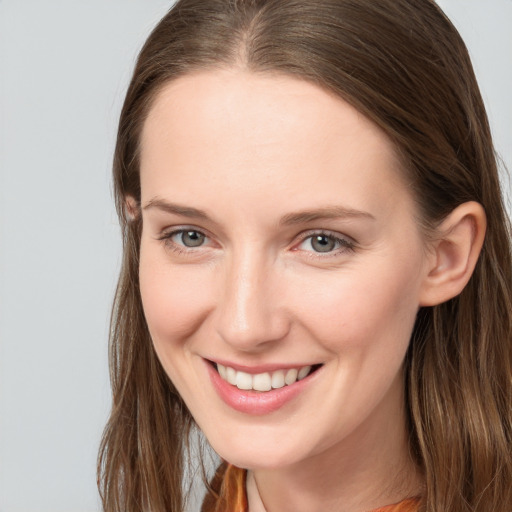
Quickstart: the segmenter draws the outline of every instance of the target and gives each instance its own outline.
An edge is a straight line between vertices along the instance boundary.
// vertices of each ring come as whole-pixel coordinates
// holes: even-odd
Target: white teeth
[[[285,379],[285,383],[288,385],[290,385],[297,381],[298,371],[297,369],[290,369],[286,372]]]
[[[238,371],[236,374],[236,386],[240,389],[244,390],[248,390],[253,389],[253,377],[249,374],[244,372]]]
[[[287,385],[291,385],[298,381],[303,379],[311,373],[312,366],[307,366],[285,370],[277,370],[273,372],[267,372],[253,375],[242,371],[238,371],[228,366],[217,364],[217,369],[222,379],[242,390],[253,390],[263,392],[281,388]]]
[[[226,367],[227,380],[230,384],[235,385],[236,385],[236,377],[237,371],[230,367]]]
[[[307,366],[302,368],[301,368],[298,373],[298,380],[302,380],[304,378],[309,374],[311,370],[311,366]]]
[[[217,364],[217,368],[219,373],[224,380],[227,380],[227,374],[226,367],[220,364]]]
[[[253,389],[259,391],[268,391],[272,389],[271,378],[270,373],[263,373],[261,374],[257,374],[253,376]]]
[[[283,370],[278,370],[272,374],[271,382],[272,388],[276,389],[279,388],[284,387],[285,383],[285,379],[284,372]]]

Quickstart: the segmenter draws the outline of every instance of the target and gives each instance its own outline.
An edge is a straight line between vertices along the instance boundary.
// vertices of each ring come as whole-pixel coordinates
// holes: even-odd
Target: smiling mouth
[[[217,363],[212,364],[218,372],[221,378],[225,381],[241,390],[249,390],[265,392],[289,386],[302,379],[306,378],[322,366],[321,364],[304,366],[295,368],[286,369],[282,369],[270,372],[265,372],[257,374],[251,374],[242,371],[238,371],[233,368]]]

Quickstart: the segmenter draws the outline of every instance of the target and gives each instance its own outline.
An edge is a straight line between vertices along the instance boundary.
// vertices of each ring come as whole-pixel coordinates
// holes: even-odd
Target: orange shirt
[[[200,512],[247,512],[248,508],[245,484],[246,476],[246,471],[226,463],[222,463],[218,469],[211,483],[211,490],[206,496]],[[419,503],[419,499],[408,499],[396,504],[383,507],[370,512],[417,512]]]

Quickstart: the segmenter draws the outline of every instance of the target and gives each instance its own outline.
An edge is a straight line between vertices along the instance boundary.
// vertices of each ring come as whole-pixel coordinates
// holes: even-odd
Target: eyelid
[[[353,251],[358,243],[353,238],[338,232],[324,229],[312,229],[300,234],[298,242],[294,243],[292,250],[299,251],[299,246],[307,240],[315,236],[324,236],[329,237],[341,244],[341,247],[325,253],[312,250],[313,251],[303,251],[315,257],[325,258],[335,256],[347,251]]]
[[[196,231],[204,235],[208,238],[212,238],[208,230],[199,227],[194,225],[186,224],[176,225],[169,226],[164,228],[159,231],[158,238],[165,238],[180,232],[191,231]]]
[[[355,250],[357,243],[352,237],[338,232],[325,229],[311,229],[299,234],[295,239],[291,248],[292,251],[301,251],[308,254],[308,257],[323,258],[327,258],[339,255],[339,254]],[[207,230],[191,225],[180,225],[170,227],[163,229],[157,237],[158,240],[163,242],[166,247],[180,253],[194,253],[209,248],[215,245],[214,238]],[[318,251],[301,249],[298,247],[309,238],[315,236],[325,236],[331,238],[340,244],[340,247],[324,253]],[[196,247],[189,247],[183,244],[179,244],[172,240],[175,235],[187,231],[195,231],[205,236],[206,243]]]
[[[211,244],[207,242],[212,242],[213,238],[208,232],[207,230],[191,225],[182,225],[180,226],[174,226],[163,229],[157,237],[157,240],[161,241],[169,248],[177,251],[178,252],[195,252],[199,250],[211,247]],[[206,243],[196,247],[189,247],[185,245],[177,243],[171,239],[177,234],[186,232],[188,231],[193,231],[202,234],[205,238]]]

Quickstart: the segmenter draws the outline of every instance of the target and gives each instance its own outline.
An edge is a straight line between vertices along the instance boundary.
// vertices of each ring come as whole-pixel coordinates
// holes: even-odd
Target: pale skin
[[[319,511],[364,512],[422,493],[422,474],[409,457],[405,424],[402,365],[418,309],[445,301],[461,292],[472,274],[485,234],[485,214],[478,203],[463,203],[442,222],[434,241],[427,242],[418,224],[416,204],[407,186],[393,146],[384,133],[347,103],[312,84],[287,76],[257,75],[241,69],[203,71],[174,80],[159,93],[144,126],[141,144],[141,210],[127,197],[130,212],[143,218],[140,269],[140,286],[146,318],[159,359],[214,449],[227,461],[250,470],[248,491],[251,512],[315,512]],[[206,370],[221,360],[246,367],[320,365],[300,393],[273,412],[253,414],[234,410],[219,397]]]

